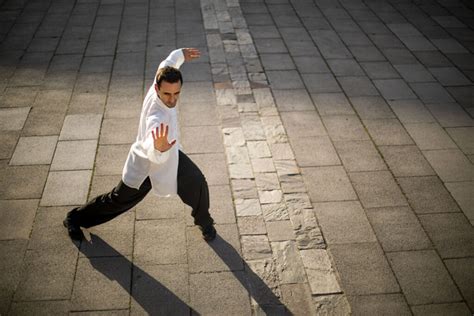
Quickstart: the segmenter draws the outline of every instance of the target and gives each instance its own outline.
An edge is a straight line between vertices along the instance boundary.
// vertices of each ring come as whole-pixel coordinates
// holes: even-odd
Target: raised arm
[[[187,62],[200,57],[200,52],[198,49],[194,48],[182,48],[172,51],[170,54],[165,60],[161,62],[158,68],[159,69],[168,66],[176,68],[180,68],[182,64],[186,61]]]

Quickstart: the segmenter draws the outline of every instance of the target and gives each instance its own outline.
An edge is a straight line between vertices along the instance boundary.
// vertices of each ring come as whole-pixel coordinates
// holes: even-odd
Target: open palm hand
[[[165,152],[169,150],[176,142],[176,140],[171,140],[173,141],[169,142],[168,141],[169,126],[162,123],[161,122],[160,127],[155,128],[155,131],[152,130],[152,135],[154,142],[154,147],[155,149],[160,151],[161,152]]]

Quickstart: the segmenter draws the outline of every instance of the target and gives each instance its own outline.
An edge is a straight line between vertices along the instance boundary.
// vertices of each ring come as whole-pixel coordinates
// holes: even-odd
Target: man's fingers
[[[164,136],[167,138],[168,137],[169,127],[167,124],[165,128],[165,132]]]
[[[176,140],[172,140],[170,144],[172,147],[176,142]]]
[[[156,137],[154,132],[152,129],[151,133],[152,133],[153,140],[156,140]]]
[[[164,135],[164,125],[162,122],[160,125],[160,137],[163,137]]]

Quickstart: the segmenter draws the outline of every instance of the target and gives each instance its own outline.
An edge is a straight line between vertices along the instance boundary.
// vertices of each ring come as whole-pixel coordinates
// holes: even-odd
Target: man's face
[[[158,96],[163,103],[169,108],[174,108],[176,105],[179,98],[180,91],[181,87],[181,82],[170,83],[165,81],[162,81],[159,87],[156,83],[155,86],[155,90]]]

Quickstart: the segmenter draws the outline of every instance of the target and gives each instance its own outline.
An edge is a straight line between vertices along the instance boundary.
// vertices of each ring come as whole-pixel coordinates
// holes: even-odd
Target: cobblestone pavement
[[[138,315],[471,315],[474,311],[474,29],[474,7],[469,1],[449,0],[0,0],[0,315]],[[210,185],[211,209],[219,235],[213,243],[205,243],[191,220],[190,209],[177,198],[160,199],[150,195],[133,210],[108,223],[88,230],[86,242],[72,243],[61,224],[67,210],[111,189],[118,181],[129,148],[135,137],[143,94],[150,85],[158,63],[177,47],[198,47],[203,53],[202,58],[182,66],[185,82],[179,105],[182,143],[186,153],[201,167]]]

